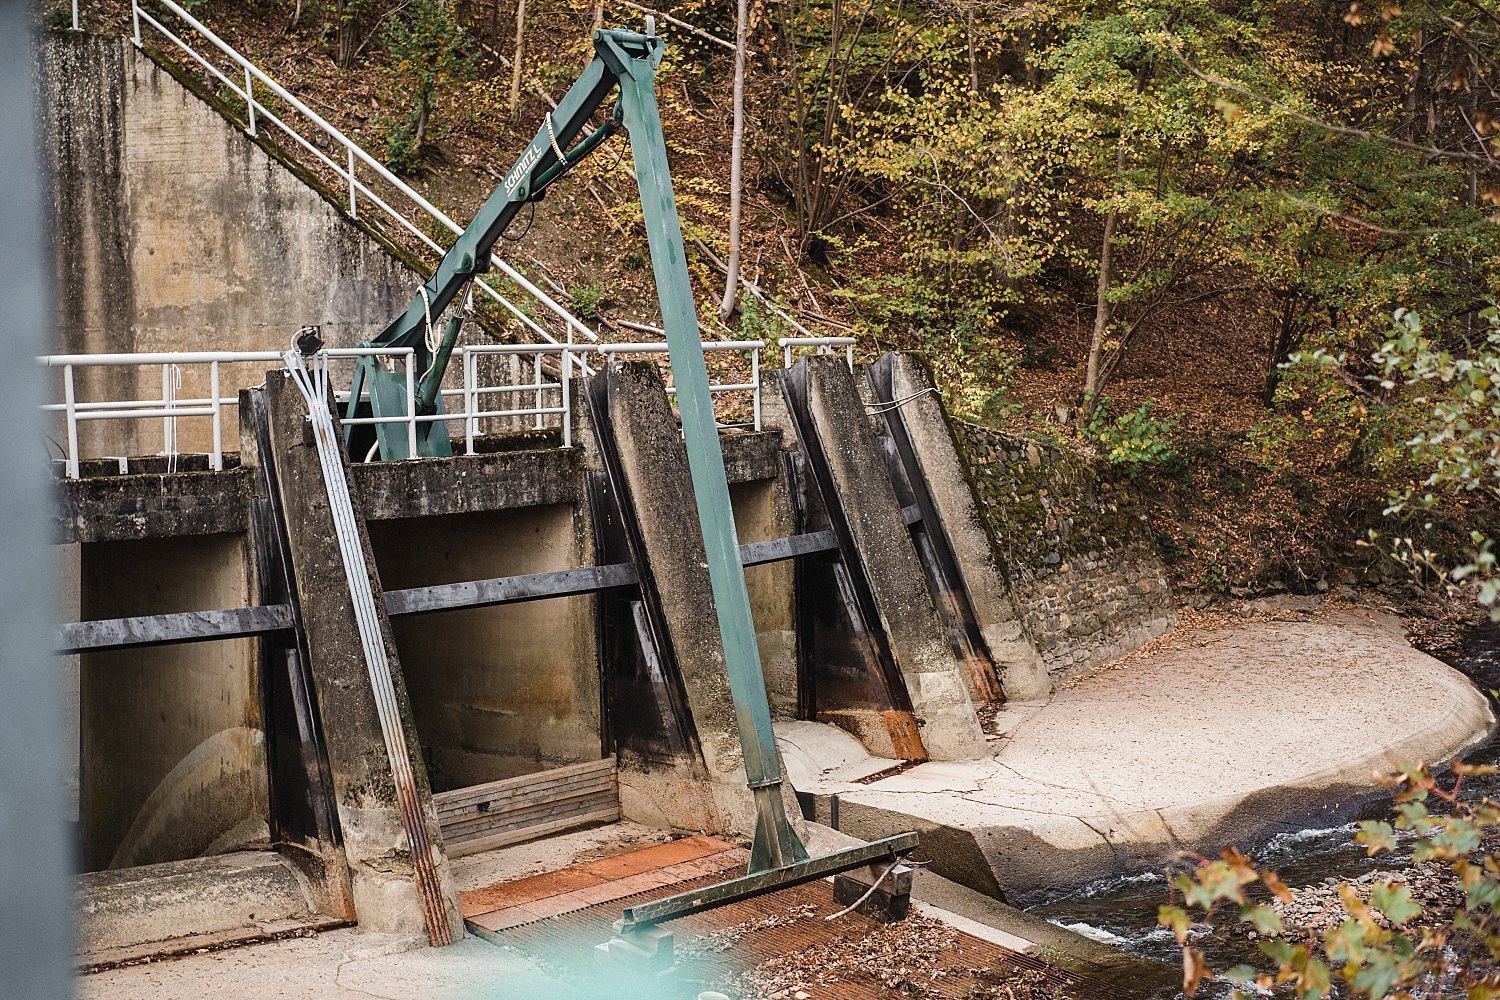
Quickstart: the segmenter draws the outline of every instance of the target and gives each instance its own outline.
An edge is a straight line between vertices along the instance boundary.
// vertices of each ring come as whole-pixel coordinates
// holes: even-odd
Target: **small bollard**
[[[850,906],[863,899],[855,908],[858,912],[884,923],[899,921],[910,913],[910,895],[912,883],[912,868],[898,863],[881,879],[888,865],[878,863],[836,875],[834,882],[834,897],[839,906]]]

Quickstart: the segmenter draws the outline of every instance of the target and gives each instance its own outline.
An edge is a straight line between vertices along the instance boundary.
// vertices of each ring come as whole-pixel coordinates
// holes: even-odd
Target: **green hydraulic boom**
[[[448,322],[440,339],[433,338],[431,317],[440,315],[475,275],[488,270],[491,249],[524,204],[540,199],[551,185],[622,127],[628,130],[683,431],[749,787],[755,799],[757,822],[747,876],[681,897],[672,897],[626,911],[625,930],[885,859],[891,862],[916,846],[915,834],[904,834],[811,860],[787,819],[782,797],[782,777],[740,554],[654,86],[664,47],[648,18],[646,34],[614,30],[595,31],[593,59],[410,305],[369,346],[413,349],[417,413],[437,413],[440,407],[439,382],[458,331],[458,316]],[[407,416],[406,382],[371,358],[360,358],[349,402],[350,417],[367,387],[375,416]],[[396,424],[377,424],[378,447],[383,458],[407,458],[406,430]],[[423,422],[417,450],[423,455],[451,454],[442,420]],[[609,119],[569,148],[594,113],[618,87],[619,94]]]

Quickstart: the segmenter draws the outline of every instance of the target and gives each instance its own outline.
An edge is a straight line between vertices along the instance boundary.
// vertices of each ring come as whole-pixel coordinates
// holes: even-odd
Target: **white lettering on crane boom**
[[[505,180],[505,188],[507,196],[512,195],[525,176],[541,157],[543,151],[534,142],[524,153]]]

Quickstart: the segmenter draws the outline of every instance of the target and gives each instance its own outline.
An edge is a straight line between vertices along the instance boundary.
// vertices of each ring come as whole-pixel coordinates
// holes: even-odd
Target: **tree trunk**
[[[1118,201],[1112,203],[1106,216],[1101,248],[1094,326],[1088,356],[1082,404],[1079,411],[1078,426],[1084,428],[1096,409],[1102,388],[1103,360],[1113,309],[1107,297],[1112,281],[1113,259],[1112,244],[1119,220]],[[1125,146],[1122,138],[1117,151],[1117,179],[1123,176],[1126,159]]]
[[[358,22],[353,3],[349,0],[339,0],[335,12],[337,23],[335,35],[335,62],[341,68],[348,68],[352,62],[358,47]]]
[[[976,41],[974,27],[974,16],[972,8],[967,11],[966,18],[967,53],[971,93],[979,93],[979,83],[977,70]]]
[[[1282,373],[1281,364],[1285,362],[1296,343],[1297,315],[1297,299],[1293,296],[1289,296],[1283,306],[1276,330],[1273,334],[1263,395],[1263,405],[1269,408],[1274,402],[1276,391],[1280,384]]]
[[[425,89],[418,97],[417,115],[413,138],[413,152],[419,155],[423,146],[431,109],[432,94]]]
[[[747,55],[748,0],[738,0],[735,61],[733,84],[733,131],[731,161],[730,194],[729,246],[726,267],[726,285],[718,310],[719,319],[727,321],[734,311],[741,254],[742,178],[744,132],[744,89]]]
[[[513,122],[519,118],[519,107],[522,73],[526,4],[526,0],[517,0],[515,26],[515,37],[510,98],[510,109]]]

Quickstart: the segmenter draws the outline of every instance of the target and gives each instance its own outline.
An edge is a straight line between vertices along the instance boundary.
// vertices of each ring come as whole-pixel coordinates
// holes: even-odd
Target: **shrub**
[[[1200,949],[1187,943],[1195,921],[1211,922],[1219,917],[1243,924],[1260,936],[1259,950],[1269,961],[1263,969],[1247,964],[1225,971],[1224,976],[1246,988],[1236,996],[1273,995],[1278,991],[1309,1000],[1339,995],[1418,998],[1465,996],[1470,1000],[1493,1000],[1500,995],[1500,806],[1488,797],[1466,802],[1460,795],[1464,778],[1496,773],[1494,766],[1472,766],[1455,761],[1451,767],[1458,780],[1446,791],[1427,768],[1413,764],[1386,782],[1394,788],[1394,822],[1363,822],[1355,839],[1371,855],[1393,851],[1404,834],[1412,836],[1412,862],[1440,864],[1451,870],[1462,892],[1462,901],[1442,913],[1423,909],[1404,882],[1389,879],[1372,885],[1365,900],[1350,883],[1337,885],[1345,917],[1329,930],[1290,934],[1270,899],[1290,902],[1293,894],[1273,871],[1256,869],[1238,850],[1226,849],[1219,860],[1202,860],[1193,872],[1178,874],[1172,881],[1173,899],[1159,908],[1159,924],[1172,930],[1183,951],[1184,991],[1191,997],[1201,982],[1214,975]]]
[[[1115,418],[1111,416],[1112,400],[1103,396],[1094,411],[1085,430],[1085,435],[1098,446],[1102,454],[1110,463],[1127,467],[1132,470],[1170,465],[1180,456],[1171,438],[1180,423],[1177,417],[1158,417],[1152,413],[1153,401],[1148,400],[1137,409]]]
[[[580,318],[587,320],[594,320],[598,318],[600,308],[609,298],[607,291],[600,282],[587,282],[578,285],[574,288],[571,294],[575,311]]]

